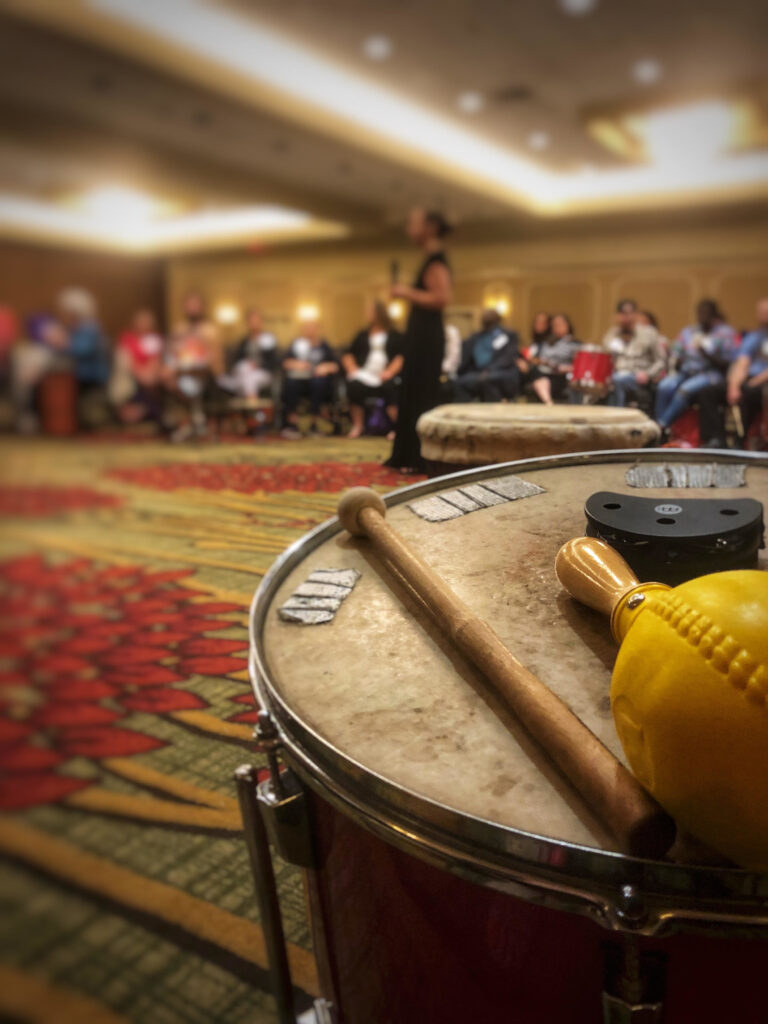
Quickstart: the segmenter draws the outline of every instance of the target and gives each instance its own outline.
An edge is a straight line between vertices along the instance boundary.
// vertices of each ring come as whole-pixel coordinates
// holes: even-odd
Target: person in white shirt
[[[365,402],[371,398],[380,398],[385,401],[387,414],[394,427],[397,415],[398,378],[403,366],[403,338],[393,328],[385,306],[382,302],[376,302],[373,307],[369,326],[358,333],[341,359],[346,376],[352,428],[347,437],[354,439],[361,436],[364,430]]]
[[[262,313],[257,309],[252,309],[247,312],[246,321],[247,332],[237,346],[231,372],[221,375],[218,379],[219,386],[243,398],[256,398],[264,390],[271,386],[277,363],[277,342],[274,334],[264,329]]]

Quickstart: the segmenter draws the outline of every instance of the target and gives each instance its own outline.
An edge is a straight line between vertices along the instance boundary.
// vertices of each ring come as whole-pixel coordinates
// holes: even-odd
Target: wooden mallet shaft
[[[461,653],[478,668],[496,699],[511,711],[554,762],[627,853],[638,856],[663,857],[675,838],[674,823],[622,764],[549,688],[528,670],[509,651],[488,624],[473,613],[436,572],[423,562],[385,521],[386,507],[380,496],[367,488],[355,488],[346,493],[339,503],[338,514],[342,525],[353,535],[367,538],[381,559],[390,563],[420,598],[438,625],[449,635]]]

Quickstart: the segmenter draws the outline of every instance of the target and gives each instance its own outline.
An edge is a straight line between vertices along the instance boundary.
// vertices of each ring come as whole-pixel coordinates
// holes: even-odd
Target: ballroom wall
[[[486,299],[506,298],[510,309],[508,322],[526,335],[532,314],[539,309],[566,311],[572,316],[579,336],[585,343],[600,340],[619,298],[632,297],[658,315],[663,331],[672,336],[690,319],[695,302],[704,295],[717,298],[736,328],[753,323],[755,299],[768,293],[768,227],[765,222],[726,227],[595,234],[498,244],[462,244],[459,234],[449,249],[455,278],[455,300],[449,316],[464,330],[470,329]],[[281,341],[287,340],[295,326],[295,311],[302,302],[319,306],[327,335],[334,344],[345,344],[363,322],[368,301],[386,294],[391,259],[399,259],[402,279],[409,280],[417,264],[411,250],[336,244],[300,249],[170,260],[167,275],[169,312],[177,310],[184,291],[195,286],[206,294],[213,308],[225,302],[242,310],[252,303],[262,308]],[[240,324],[226,328],[234,336]]]
[[[164,265],[160,259],[146,259],[67,250],[34,245],[0,242],[0,302],[8,302],[24,316],[37,311],[52,310],[57,293],[64,287],[75,285],[87,288],[97,299],[101,318],[108,332],[114,335],[124,328],[134,310],[141,307],[150,307],[162,316],[165,304]]]

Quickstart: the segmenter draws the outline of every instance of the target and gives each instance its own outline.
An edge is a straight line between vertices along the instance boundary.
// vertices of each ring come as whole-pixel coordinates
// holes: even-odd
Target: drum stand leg
[[[611,948],[606,973],[606,982],[602,995],[604,1024],[661,1024],[663,1012],[663,971],[657,957],[652,954],[643,954],[640,950],[637,935],[624,933],[621,946]]]
[[[250,765],[242,765],[235,771],[235,776],[245,835],[267,951],[273,994],[276,1000],[279,1024],[295,1024],[294,1000],[283,927],[267,831],[258,805],[257,788],[257,769]]]
[[[284,860],[305,868],[313,866],[314,860],[306,803],[306,796],[298,780],[290,770],[281,772],[277,756],[279,737],[269,714],[261,711],[256,732],[257,749],[267,756],[271,776],[259,784],[257,769],[251,765],[241,765],[234,773],[246,841],[267,952],[272,991],[276,1001],[279,1024],[297,1024],[293,991],[282,919],[270,847],[270,839]],[[313,1009],[300,1016],[298,1024],[334,1024],[333,1008],[325,999],[317,999]]]

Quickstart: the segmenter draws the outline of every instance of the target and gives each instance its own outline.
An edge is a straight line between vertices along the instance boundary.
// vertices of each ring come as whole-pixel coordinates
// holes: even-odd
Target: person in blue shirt
[[[701,435],[707,446],[721,446],[724,442],[724,429],[722,413],[718,414],[719,401],[723,400],[725,389],[725,375],[737,349],[737,337],[714,300],[702,299],[696,307],[696,322],[681,331],[672,348],[670,359],[671,372],[661,380],[657,388],[655,418],[665,433],[678,418],[695,402],[700,405]]]
[[[516,332],[502,327],[500,314],[494,308],[483,311],[481,322],[481,330],[470,336],[463,344],[461,362],[454,383],[455,401],[467,402],[477,399],[485,401],[496,401],[513,398],[520,392],[520,383],[518,339]]]
[[[729,375],[727,395],[729,404],[733,406],[739,405],[745,434],[763,408],[763,392],[768,386],[768,298],[763,298],[758,301],[756,309],[758,327],[755,330],[745,335]]]
[[[108,342],[97,320],[94,300],[88,292],[79,288],[67,288],[59,295],[57,304],[62,321],[68,332],[68,354],[71,360],[73,372],[77,380],[79,390],[106,385],[109,374],[109,347]]]

